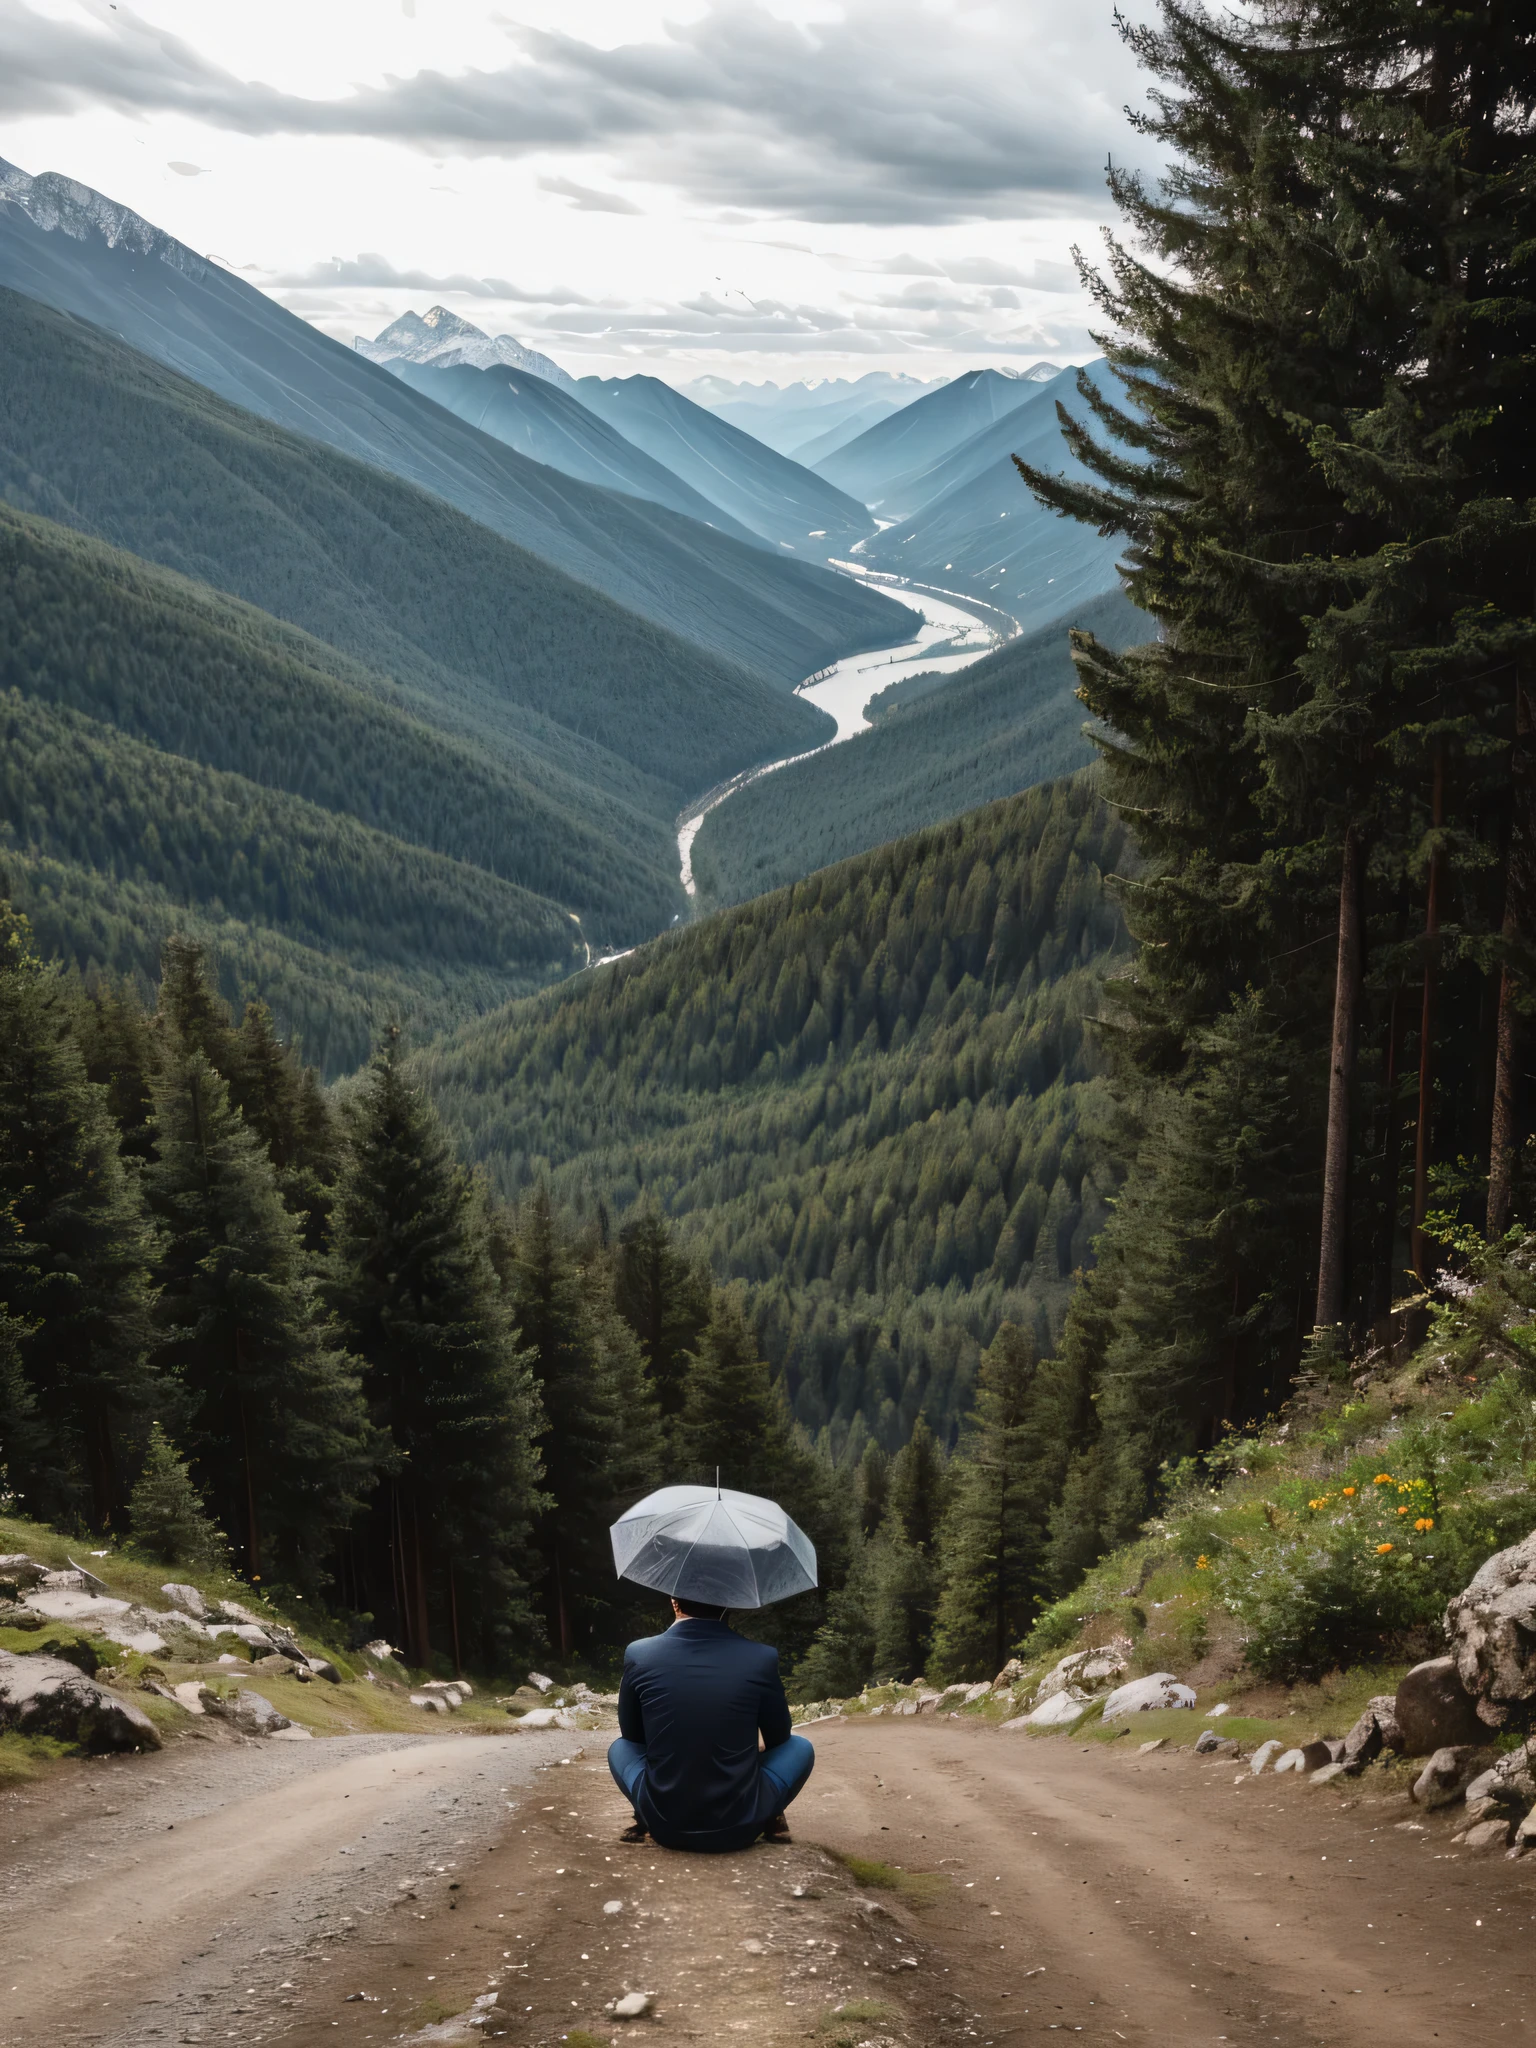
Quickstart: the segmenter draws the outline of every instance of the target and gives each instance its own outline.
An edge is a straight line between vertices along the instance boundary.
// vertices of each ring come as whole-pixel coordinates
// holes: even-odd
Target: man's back
[[[629,1644],[618,1704],[622,1737],[644,1748],[647,1767],[636,1811],[658,1840],[685,1846],[685,1837],[759,1828],[765,1818],[758,1749],[759,1731],[770,1750],[790,1738],[791,1722],[774,1648],[739,1637],[725,1622],[688,1617],[658,1635]]]

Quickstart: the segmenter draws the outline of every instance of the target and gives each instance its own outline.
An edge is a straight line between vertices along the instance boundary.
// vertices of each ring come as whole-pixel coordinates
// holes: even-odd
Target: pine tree
[[[620,1234],[614,1286],[616,1306],[638,1338],[663,1417],[669,1420],[682,1413],[686,1384],[686,1356],[694,1347],[711,1314],[711,1290],[708,1276],[677,1251],[664,1218],[648,1210],[626,1224]]]
[[[293,1047],[279,1040],[265,1004],[248,1002],[234,1045],[231,1097],[247,1125],[261,1137],[274,1166],[286,1205],[301,1221],[307,1251],[322,1252],[329,1242],[330,1208],[341,1165],[341,1131],[314,1070],[303,1066]]]
[[[178,933],[167,937],[161,951],[161,974],[155,1019],[156,1029],[168,1051],[178,1054],[196,1053],[213,1071],[228,1084],[240,1066],[238,1038],[231,1022],[229,1006],[216,987],[205,945]]]
[[[154,1383],[144,1361],[150,1339],[148,1274],[151,1246],[136,1185],[125,1170],[104,1090],[89,1082],[70,1024],[71,1006],[59,976],[36,961],[25,922],[6,913],[0,915],[0,1219],[0,1302],[20,1333],[15,1346],[13,1407],[18,1448],[10,1457],[11,1480],[37,1515],[68,1521],[82,1515],[101,1529],[124,1504],[119,1435],[151,1397]]]
[[[182,1433],[198,1481],[222,1527],[232,1534],[251,1577],[281,1577],[310,1591],[321,1583],[326,1549],[352,1519],[375,1473],[381,1447],[363,1406],[356,1363],[339,1344],[265,1150],[229,1103],[228,1090],[200,1052],[183,1050],[168,1045],[156,1095],[156,1158],[145,1179],[149,1201],[160,1231],[157,1363],[179,1383],[187,1414]]]
[[[1012,1645],[1030,1626],[1044,1578],[1044,1552],[1055,1458],[1047,1412],[1038,1396],[1036,1355],[1032,1340],[1011,1323],[1004,1323],[980,1362],[975,1410],[955,1464],[954,1497],[943,1532],[944,1588],[932,1653],[934,1671],[949,1678],[990,1676],[1003,1665]]]
[[[495,1666],[530,1635],[531,1524],[543,1504],[534,1441],[541,1419],[529,1369],[490,1257],[482,1198],[449,1151],[431,1106],[405,1074],[398,1032],[391,1032],[369,1068],[353,1112],[348,1160],[338,1193],[332,1294],[346,1343],[361,1362],[372,1425],[389,1449],[383,1480],[341,1565],[357,1604],[394,1614],[410,1660],[425,1665],[435,1644]]]
[[[873,1667],[878,1675],[908,1680],[924,1673],[932,1646],[943,1576],[939,1541],[949,1484],[943,1456],[925,1417],[919,1415],[910,1438],[890,1463],[885,1516],[869,1549],[872,1589],[869,1602],[874,1639]]]
[[[615,1581],[608,1527],[644,1489],[626,1441],[626,1398],[638,1404],[632,1417],[639,1441],[657,1445],[655,1397],[648,1382],[637,1383],[638,1348],[621,1340],[627,1326],[602,1316],[595,1280],[583,1273],[560,1228],[547,1193],[539,1188],[522,1207],[516,1232],[512,1302],[539,1395],[545,1429],[539,1440],[548,1504],[536,1531],[544,1569],[543,1599],[550,1637],[564,1658],[589,1649],[604,1638],[631,1597]]]
[[[871,1437],[859,1462],[855,1489],[860,1530],[864,1538],[870,1538],[878,1531],[885,1514],[889,1489],[889,1461],[879,1441]]]
[[[215,1568],[226,1563],[227,1545],[217,1525],[209,1519],[186,1464],[157,1421],[151,1427],[142,1470],[129,1499],[129,1522],[135,1542],[161,1563],[171,1566]]]

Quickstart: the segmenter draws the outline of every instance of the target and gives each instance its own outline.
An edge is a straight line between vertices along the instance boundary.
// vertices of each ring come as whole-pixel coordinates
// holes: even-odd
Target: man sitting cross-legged
[[[613,1776],[634,1809],[635,1822],[622,1839],[640,1841],[648,1834],[665,1848],[724,1852],[744,1848],[760,1834],[771,1840],[789,1840],[784,1810],[805,1785],[815,1761],[812,1744],[794,1733],[774,1648],[737,1636],[718,1607],[673,1598],[674,1622],[664,1633],[629,1644],[617,1707],[621,1734],[607,1752]]]

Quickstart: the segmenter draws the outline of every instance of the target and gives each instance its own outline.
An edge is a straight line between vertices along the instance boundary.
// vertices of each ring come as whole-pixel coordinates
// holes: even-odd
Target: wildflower
[[[1410,1508],[1405,1505],[1401,1505],[1396,1511],[1399,1516],[1405,1516],[1411,1512]]]
[[[1411,1491],[1415,1482],[1399,1482],[1397,1490],[1400,1494]]]
[[[1389,1485],[1394,1483],[1392,1476],[1388,1473],[1379,1473],[1375,1478],[1374,1485]]]
[[[1415,1522],[1414,1527],[1417,1532],[1424,1533],[1431,1531],[1435,1527],[1434,1518],[1421,1516]]]
[[[1195,1568],[1198,1570],[1205,1570],[1209,1568],[1209,1560],[1207,1556],[1203,1554],[1197,1558]]]
[[[1313,1510],[1320,1510],[1324,1508],[1328,1505],[1328,1497],[1322,1497],[1310,1500],[1307,1504],[1309,1508]]]
[[[1376,1555],[1384,1555],[1390,1553],[1395,1547],[1391,1542],[1385,1542],[1376,1546]]]
[[[1354,1497],[1358,1489],[1353,1486],[1348,1486],[1342,1489],[1343,1497],[1348,1498]]]

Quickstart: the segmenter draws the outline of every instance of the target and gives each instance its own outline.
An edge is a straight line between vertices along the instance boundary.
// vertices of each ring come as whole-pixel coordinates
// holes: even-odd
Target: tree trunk
[[[238,1408],[241,1432],[247,1530],[247,1572],[254,1583],[261,1579],[262,1557],[248,1419],[243,1384],[243,1347],[241,1333],[237,1325],[234,1341],[238,1377],[241,1383],[237,1395]]]
[[[1515,676],[1515,736],[1510,768],[1512,812],[1507,860],[1502,935],[1506,951],[1500,977],[1494,1093],[1490,1135],[1490,1167],[1486,1235],[1490,1241],[1502,1236],[1509,1227],[1512,1207],[1514,1168],[1520,1144],[1519,1070],[1524,1038],[1523,1021],[1516,1006],[1517,986],[1509,955],[1529,931],[1533,873],[1536,862],[1536,763],[1532,760],[1530,709],[1518,663]]]
[[[1363,963],[1362,896],[1363,847],[1359,830],[1352,821],[1346,831],[1342,848],[1335,994],[1315,1324],[1327,1328],[1344,1321],[1348,1235],[1348,1195],[1351,1113]]]
[[[460,1639],[456,1592],[456,1573],[453,1565],[450,1561],[449,1572],[450,1611],[455,1676],[463,1676],[463,1666],[460,1647]]]
[[[1419,1047],[1418,1094],[1411,1255],[1413,1268],[1421,1283],[1425,1282],[1432,1248],[1423,1226],[1427,1210],[1433,1088],[1433,1040],[1438,977],[1438,939],[1444,859],[1437,841],[1430,860],[1426,909],[1425,952]],[[1432,824],[1437,834],[1444,821],[1445,752],[1443,740],[1436,749],[1432,803]]]
[[[425,1562],[418,1507],[414,1497],[410,1504],[410,1538],[409,1579],[411,1602],[409,1621],[416,1662],[425,1666],[430,1654],[430,1635]]]

